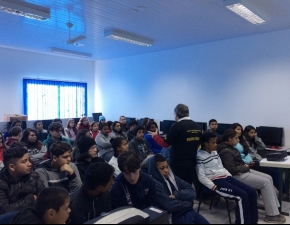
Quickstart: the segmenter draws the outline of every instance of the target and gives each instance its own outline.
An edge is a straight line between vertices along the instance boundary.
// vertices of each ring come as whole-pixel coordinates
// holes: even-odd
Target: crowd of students
[[[101,115],[98,122],[89,123],[87,117],[82,117],[76,126],[74,120],[68,120],[67,127],[63,127],[61,120],[55,120],[49,125],[48,130],[44,130],[41,121],[35,121],[33,128],[27,128],[22,133],[21,121],[15,121],[7,134],[0,134],[0,160],[2,167],[0,174],[0,221],[25,224],[34,223],[43,223],[48,224],[63,223],[78,224],[86,222],[119,207],[126,206],[132,206],[142,210],[148,207],[153,206],[166,210],[169,215],[168,223],[179,224],[208,224],[208,220],[193,210],[194,200],[200,197],[201,192],[206,188],[222,196],[236,200],[236,224],[254,224],[258,222],[257,191],[261,192],[265,208],[265,221],[271,223],[283,223],[287,220],[278,212],[279,205],[272,178],[276,176],[276,171],[265,173],[259,172],[259,160],[261,160],[258,150],[265,148],[262,141],[256,134],[254,127],[248,125],[244,131],[241,125],[236,123],[221,136],[216,131],[219,124],[214,119],[209,121],[209,129],[204,133],[194,121],[190,119],[188,106],[179,103],[174,109],[176,123],[171,128],[165,139],[159,136],[157,124],[148,118],[144,119],[140,127],[134,119],[127,125],[125,116],[120,116],[119,121],[111,122]],[[108,152],[112,153],[109,160],[103,160]]]

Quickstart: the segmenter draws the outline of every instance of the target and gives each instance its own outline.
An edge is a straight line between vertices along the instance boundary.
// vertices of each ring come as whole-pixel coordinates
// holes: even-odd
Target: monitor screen
[[[49,125],[51,124],[53,120],[42,120],[43,125],[43,129],[46,129],[47,130]]]
[[[169,131],[172,126],[176,121],[172,120],[162,120],[164,121],[160,121],[160,131],[164,132],[162,133],[165,134],[169,133]]]
[[[207,123],[205,122],[195,122],[201,127],[199,128],[203,131],[206,131],[207,127]]]
[[[223,135],[224,131],[228,129],[231,129],[232,124],[220,123],[218,123],[218,127],[216,131],[219,135]]]
[[[100,116],[103,114],[100,112],[96,113],[92,113],[93,119],[94,121],[99,122],[99,116]]]
[[[128,117],[126,117],[126,123],[128,126],[131,120],[136,120],[136,118]]]
[[[283,128],[276,127],[272,127],[260,126],[261,127],[257,127],[256,130],[258,137],[260,137],[267,147],[268,146],[282,146],[283,130]]]

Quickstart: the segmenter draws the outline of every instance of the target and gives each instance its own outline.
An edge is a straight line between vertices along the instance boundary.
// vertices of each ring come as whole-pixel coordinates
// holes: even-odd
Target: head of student
[[[138,126],[134,128],[133,132],[136,138],[139,139],[143,139],[144,135],[145,128],[142,126]]]
[[[239,136],[237,132],[235,132],[237,131],[233,129],[230,129],[226,130],[223,134],[223,140],[224,142],[233,146],[236,146],[239,142]]]
[[[106,123],[101,123],[99,127],[101,134],[105,135],[103,136],[108,136],[110,132],[109,125]]]
[[[255,139],[255,137],[257,134],[256,130],[253,126],[249,125],[247,126],[246,126],[243,133],[246,138],[249,139]]]
[[[51,138],[58,139],[61,137],[62,133],[62,128],[63,128],[61,123],[57,122],[54,122],[50,124],[48,128],[49,134],[53,137]]]
[[[99,162],[97,163],[92,163],[88,168],[85,175],[85,179],[84,188],[85,190],[90,192],[91,194],[95,196],[109,191],[111,188],[114,182],[113,173],[114,175],[114,169],[112,166],[107,163],[103,162]]]
[[[32,165],[29,160],[28,150],[27,149],[20,146],[16,146],[18,147],[13,147],[8,150],[4,151],[3,156],[3,161],[5,168],[12,177],[15,180],[19,180],[24,176],[29,175],[32,170]]]
[[[43,130],[43,124],[41,120],[36,120],[35,122],[34,120],[33,126],[36,130],[41,131]]]
[[[35,203],[35,208],[36,216],[45,224],[65,224],[69,217],[69,215],[71,211],[69,207],[70,203],[70,196],[67,190],[64,189],[59,187],[49,187],[43,189],[38,196]]]
[[[138,125],[136,120],[134,119],[130,121],[129,124],[130,131],[133,131],[136,126]]]
[[[74,119],[69,119],[67,123],[66,129],[67,128],[71,129],[75,128],[75,123]]]
[[[88,126],[89,125],[89,121],[87,117],[86,116],[82,116],[84,117],[81,117],[78,123],[79,125]]]
[[[207,133],[203,133],[200,139],[201,149],[206,151],[209,152],[215,151],[217,147],[217,142],[216,144],[217,139],[215,134],[211,132],[205,132]]]
[[[109,131],[112,131],[113,129],[113,121],[110,121],[110,120],[106,122],[109,128]]]
[[[154,158],[156,165],[156,166],[163,177],[168,178],[169,172],[169,166],[166,159],[160,154],[156,154],[154,157]]]
[[[65,164],[69,164],[71,161],[71,153],[72,149],[70,145],[67,143],[63,141],[56,141],[51,145],[49,149],[51,156],[52,163],[54,163],[55,167],[60,167],[64,165]]]
[[[90,124],[90,128],[92,132],[97,132],[99,128],[99,122],[94,121]]]
[[[120,116],[119,121],[121,124],[126,125],[126,117],[124,116]]]
[[[90,131],[87,129],[83,129],[77,132],[77,133],[73,147],[77,146],[78,139],[79,141],[81,137],[85,136],[90,137]]]
[[[233,123],[230,128],[230,129],[234,129],[238,134],[239,137],[242,137],[243,133],[243,128],[241,124],[237,123]]]
[[[19,140],[20,140],[20,139],[22,136],[22,131],[21,127],[15,126],[16,127],[12,127],[10,130],[11,136]]]
[[[98,150],[96,144],[96,143],[91,137],[83,136],[78,140],[77,145],[80,153],[77,156],[77,160],[80,161],[84,160],[91,161],[91,159],[92,159],[98,156]]]
[[[129,151],[128,150],[129,148],[128,143],[126,139],[122,137],[119,137],[115,138],[111,138],[110,143],[111,141],[112,147],[114,150],[114,154],[118,156],[120,154],[123,152]]]
[[[143,118],[141,125],[141,127],[142,125],[145,129],[150,120],[148,117],[144,117],[146,118]]]
[[[103,115],[99,116],[99,122],[101,123],[105,123],[106,121],[106,120],[105,116],[101,116]]]
[[[213,132],[215,132],[217,130],[218,126],[217,120],[213,119],[209,120],[209,121],[208,125],[209,123],[209,129]]]
[[[33,146],[35,146],[37,148],[39,147],[39,143],[40,144],[40,148],[42,145],[38,140],[37,134],[35,130],[31,128],[26,128],[28,129],[25,129],[22,135],[21,142],[23,142],[32,147]]]
[[[114,131],[118,133],[122,132],[121,131],[121,123],[118,121],[114,121],[112,125],[113,131]]]
[[[158,129],[157,123],[153,121],[149,121],[148,125],[147,123],[147,128],[146,129],[147,131],[156,132],[157,127]]]
[[[182,118],[190,116],[189,115],[189,110],[188,106],[187,106],[183,104],[178,104],[174,109],[175,119],[176,121]]]
[[[140,175],[141,165],[141,161],[137,155],[132,152],[129,151],[121,153],[118,157],[118,166],[124,177],[130,184],[135,184],[138,182]]]
[[[12,121],[10,129],[11,128],[16,126],[21,127],[22,123],[22,121],[18,119],[16,119]]]

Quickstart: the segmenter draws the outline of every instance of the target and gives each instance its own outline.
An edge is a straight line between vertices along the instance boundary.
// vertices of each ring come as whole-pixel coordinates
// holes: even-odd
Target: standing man
[[[152,132],[148,131],[148,134],[152,135],[157,144],[163,147],[168,147],[171,145],[172,149],[170,155],[170,165],[174,173],[183,180],[190,184],[194,183],[198,195],[199,194],[200,184],[196,172],[195,168],[197,163],[196,159],[197,151],[199,147],[199,142],[202,132],[198,124],[191,120],[189,116],[189,107],[183,104],[179,104],[174,108],[175,119],[177,122],[173,124],[169,131],[168,135],[163,139],[158,135],[158,131]]]
[[[128,130],[128,128],[126,122],[126,117],[124,116],[120,116],[119,121],[121,125],[121,128],[122,132],[126,133]]]

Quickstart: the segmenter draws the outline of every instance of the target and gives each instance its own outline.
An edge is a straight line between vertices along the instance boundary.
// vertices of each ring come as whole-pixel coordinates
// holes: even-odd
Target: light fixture
[[[73,56],[87,58],[92,57],[92,54],[88,53],[86,53],[74,51],[63,49],[52,47],[48,49],[50,52],[64,55]]]
[[[246,0],[224,0],[224,6],[250,22],[256,25],[262,24],[266,22],[266,18],[265,15],[262,15],[262,12],[258,11],[255,7]]]
[[[145,39],[144,38],[133,35],[118,31],[114,30],[109,30],[104,32],[105,37],[107,37],[116,40],[127,42],[133,44],[134,44],[142,46],[147,46],[145,47],[152,46],[154,41]]]
[[[28,18],[42,21],[47,20],[50,18],[50,9],[22,1],[16,0],[0,0],[0,10],[2,10],[8,13],[16,15],[23,16]]]

